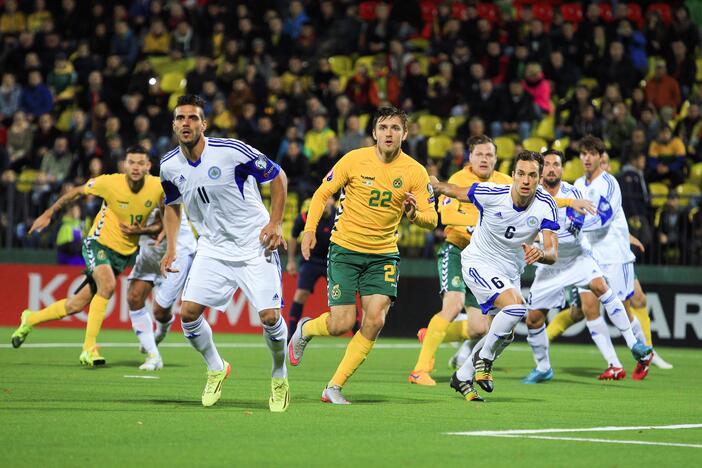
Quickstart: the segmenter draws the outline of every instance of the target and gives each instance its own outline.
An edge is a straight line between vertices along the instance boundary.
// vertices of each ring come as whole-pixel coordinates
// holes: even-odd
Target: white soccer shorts
[[[634,293],[634,282],[635,278],[634,271],[634,265],[633,261],[628,263],[621,263],[601,265],[604,276],[609,286],[621,301],[629,300]]]
[[[268,309],[277,309],[283,307],[282,287],[282,269],[278,253],[266,254],[262,252],[258,257],[244,261],[229,261],[196,254],[182,294],[182,300],[192,302],[219,310],[225,310],[236,291],[241,288],[252,307],[258,312]]]
[[[584,290],[589,290],[589,284],[596,278],[604,276],[597,262],[588,255],[580,255],[570,264],[561,268],[537,268],[535,278],[530,290],[527,303],[530,309],[544,309],[561,308],[565,303],[565,289],[575,285]]]
[[[178,272],[168,273],[165,278],[161,275],[160,268],[160,263],[163,253],[162,249],[141,249],[138,255],[134,266],[128,278],[130,281],[135,279],[153,283],[156,288],[154,295],[154,299],[162,308],[167,309],[171,307],[175,302],[185,283],[194,257],[194,253],[187,255],[177,255],[176,259],[171,268],[178,270]]]
[[[520,295],[521,285],[519,274],[513,278],[509,278],[502,272],[489,265],[463,261],[462,262],[462,272],[464,281],[478,301],[482,310],[483,314],[495,315],[499,311],[494,306],[494,302],[501,293],[510,289],[515,289]]]

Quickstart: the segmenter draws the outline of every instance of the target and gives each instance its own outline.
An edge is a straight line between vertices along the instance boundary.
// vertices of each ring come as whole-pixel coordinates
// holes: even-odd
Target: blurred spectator
[[[550,114],[553,112],[551,100],[551,84],[545,79],[540,63],[532,62],[527,64],[524,78],[521,83],[525,92],[532,96],[534,102],[539,110],[539,114]],[[541,118],[538,114],[536,118]]]
[[[680,207],[678,194],[672,190],[669,194],[665,204],[657,216],[658,240],[661,245],[662,256],[665,263],[670,264],[679,264],[683,252],[688,253],[686,234],[689,232],[687,216],[683,213]]]
[[[69,146],[72,151],[76,151],[80,146],[85,133],[89,131],[89,122],[86,113],[80,109],[76,109],[72,111],[71,118],[70,127],[67,135],[69,139]]]
[[[645,179],[645,173],[647,156],[645,152],[640,152],[631,157],[628,163],[623,166],[618,176],[622,197],[622,206],[626,215],[631,233],[636,237],[648,248],[652,241],[652,229],[649,221],[651,214],[651,199],[647,183]]]
[[[600,90],[604,92],[604,87],[609,83],[614,83],[618,84],[623,96],[628,98],[631,90],[636,87],[642,76],[640,72],[635,67],[629,57],[625,55],[625,49],[623,44],[618,41],[614,41],[609,46],[609,54],[608,59],[602,61],[597,74],[600,86]]]
[[[462,141],[454,140],[442,163],[439,173],[442,179],[447,179],[462,168],[469,161],[469,154],[466,150],[465,145]]]
[[[666,63],[662,60],[656,61],[654,77],[647,81],[645,88],[646,99],[656,107],[657,111],[665,107],[669,107],[676,111],[679,107],[682,99],[680,90],[677,80],[666,73]]]
[[[325,175],[330,172],[336,163],[343,155],[340,150],[339,139],[336,137],[332,137],[327,140],[327,152],[311,165],[311,178],[316,183],[322,180]]]
[[[288,192],[298,193],[298,200],[303,201],[311,194],[312,188],[310,177],[310,164],[308,159],[302,153],[302,149],[298,141],[295,140],[288,142],[286,152],[283,157],[279,162],[281,167],[288,178]]]
[[[646,136],[646,140],[650,143],[657,137],[662,124],[658,117],[656,110],[652,105],[648,104],[642,111],[639,120],[639,127],[643,129]]]
[[[9,72],[5,72],[2,77],[2,82],[0,85],[0,122],[5,125],[8,125],[12,120],[13,115],[20,109],[21,97],[22,92],[21,87],[17,84],[15,75]]]
[[[75,265],[80,266],[85,264],[82,255],[82,232],[84,224],[81,219],[81,209],[79,204],[75,203],[66,206],[56,238],[57,258],[58,265]]]
[[[276,153],[280,136],[273,125],[272,119],[266,115],[258,117],[257,133],[250,139],[250,144],[267,156],[273,159]]]
[[[697,68],[694,56],[688,53],[688,48],[682,40],[675,40],[671,45],[672,52],[667,61],[667,70],[669,75],[677,81],[683,98],[687,97],[691,91],[696,79]]]
[[[691,101],[687,111],[687,115],[681,120],[677,124],[675,128],[675,135],[681,138],[686,145],[689,146],[692,139],[695,134],[702,126],[699,122],[702,122],[702,116],[700,110],[700,103]]]
[[[222,137],[230,137],[236,125],[236,120],[226,108],[224,98],[221,96],[217,96],[212,102],[212,113],[209,118],[210,125],[208,134],[211,136]]]
[[[550,55],[548,63],[544,67],[544,76],[553,83],[553,91],[558,98],[565,98],[569,90],[579,79],[579,72],[577,68],[574,64],[565,62],[563,53],[559,50],[553,50]]]
[[[458,84],[454,78],[452,65],[449,61],[444,61],[439,64],[439,73],[428,80],[429,87],[428,92],[428,108],[431,114],[442,116],[450,114],[452,109],[459,99],[459,88]]]
[[[315,115],[312,121],[312,128],[305,134],[304,141],[304,147],[305,153],[309,158],[311,163],[313,164],[322,156],[328,153],[328,140],[336,136],[333,130],[327,127],[327,119],[325,115]]]
[[[383,2],[377,2],[375,10],[375,19],[369,22],[364,22],[361,29],[361,34],[359,38],[359,45],[361,50],[369,54],[374,54],[386,51],[387,44],[391,38],[396,37],[398,31],[397,26],[391,15],[391,6]]]
[[[82,139],[80,147],[76,153],[68,172],[67,179],[78,185],[85,183],[90,175],[90,165],[92,160],[96,158],[98,159],[102,158],[103,151],[97,144],[97,140],[95,136],[92,132],[86,132]]]
[[[493,121],[491,127],[491,133],[493,137],[499,136],[506,133],[517,133],[521,140],[528,138],[531,131],[532,122],[536,117],[535,109],[533,100],[529,94],[525,93],[521,82],[515,80],[510,83],[509,90],[504,93],[501,99],[500,114],[499,120]]]
[[[571,140],[570,144],[572,149],[573,148],[578,145],[579,140],[588,135],[592,135],[602,139],[602,123],[593,105],[589,105],[580,110],[580,115],[576,117],[573,127],[573,131],[570,135]]]
[[[63,135],[59,135],[55,140],[53,147],[50,151],[43,155],[36,181],[34,196],[42,196],[56,191],[59,186],[66,180],[73,159],[73,155],[70,151],[68,145],[68,139]],[[46,206],[45,201],[38,206]]]
[[[75,96],[75,89],[73,88],[77,83],[77,75],[71,62],[66,58],[65,54],[61,53],[56,56],[53,68],[47,77],[47,84],[51,91],[53,96],[56,101],[72,101]]]
[[[688,7],[684,4],[679,4],[675,9],[670,34],[670,42],[681,41],[687,46],[691,52],[699,53],[700,41],[700,33],[698,27],[690,18],[690,13]]]
[[[645,20],[644,33],[646,40],[646,50],[649,57],[658,56],[662,56],[666,53],[665,48],[668,43],[668,34],[667,29],[658,12],[651,10],[649,10],[646,14]]]
[[[616,103],[612,110],[612,115],[611,119],[606,120],[605,124],[604,133],[605,139],[609,141],[611,145],[611,152],[613,156],[618,158],[622,156],[622,152],[625,144],[631,137],[636,127],[636,121],[630,114],[627,107],[623,102]]]
[[[470,115],[479,117],[486,121],[491,122],[497,119],[499,114],[500,98],[499,94],[493,89],[493,83],[490,79],[484,78],[479,81],[479,87],[480,93],[468,102]],[[464,137],[468,132],[461,132]]]
[[[345,130],[339,142],[340,148],[340,152],[342,155],[347,153],[350,151],[361,147],[362,140],[365,136],[365,131],[360,128],[360,121],[358,115],[352,114],[347,117]]]
[[[408,74],[404,82],[402,89],[402,101],[408,101],[411,103],[409,107],[417,110],[426,108],[427,96],[427,90],[428,86],[426,76],[422,73],[421,66],[418,61],[411,61],[408,67]]]
[[[4,11],[0,18],[0,34],[17,34],[23,32],[26,28],[26,18],[24,13],[18,9],[18,5],[16,0],[6,0],[4,6]]]
[[[37,33],[45,29],[49,24],[53,22],[53,16],[51,12],[46,9],[46,0],[34,0],[34,11],[27,16],[27,30],[32,33]]]
[[[7,151],[11,170],[19,173],[24,166],[31,164],[32,156],[32,147],[34,136],[34,131],[24,112],[19,111],[14,114],[12,122],[7,134]]]
[[[363,65],[358,65],[356,71],[356,73],[348,80],[345,91],[351,100],[355,108],[362,112],[369,112],[372,110],[371,99],[371,94],[373,86],[373,80],[369,75],[367,67]]]
[[[138,55],[139,49],[138,39],[134,35],[126,21],[117,21],[115,25],[115,31],[110,42],[110,53],[113,54],[118,55],[127,66],[131,67],[134,63]]]
[[[34,155],[33,160],[37,169],[39,163],[46,152],[48,152],[54,145],[54,140],[58,137],[59,133],[55,126],[55,121],[52,115],[47,113],[48,114],[43,114],[39,117],[36,131],[33,132],[32,150]]]
[[[646,138],[646,132],[641,128],[636,128],[632,131],[630,140],[625,141],[621,149],[621,155],[620,159],[623,164],[629,163],[632,159],[642,153],[646,155],[648,154],[649,143]]]
[[[639,31],[633,29],[629,20],[625,18],[618,20],[616,32],[616,41],[620,42],[624,47],[626,55],[636,70],[640,73],[645,73],[647,69],[646,40],[643,34]]]
[[[419,124],[415,121],[409,123],[408,128],[408,136],[402,144],[402,150],[423,165],[426,166],[428,159],[427,142],[425,137],[421,133]]]
[[[292,0],[289,5],[289,14],[284,23],[284,32],[294,40],[297,40],[301,32],[303,24],[308,23],[310,19],[305,12],[302,1],[298,0]]]
[[[171,35],[166,28],[164,22],[159,18],[155,18],[152,22],[146,35],[144,36],[141,51],[144,56],[159,55],[168,55],[170,51],[171,41]]]
[[[192,27],[185,21],[180,21],[177,25],[171,36],[171,53],[175,58],[190,57],[197,55],[200,51],[200,44],[198,38],[194,33]]]
[[[671,128],[664,124],[660,129],[657,138],[649,145],[648,174],[648,182],[657,182],[667,180],[673,188],[684,181],[685,161],[686,152],[685,147],[681,139],[673,136]]]
[[[43,114],[51,112],[53,105],[53,98],[50,90],[43,82],[41,72],[37,70],[33,70],[29,74],[28,86],[24,88],[20,99],[22,108],[31,118],[35,118]]]

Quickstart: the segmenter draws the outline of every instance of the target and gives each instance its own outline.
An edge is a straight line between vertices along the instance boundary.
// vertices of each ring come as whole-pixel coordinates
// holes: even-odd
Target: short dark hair
[[[192,105],[201,108],[203,111],[203,118],[204,116],[204,111],[206,104],[203,98],[197,95],[193,94],[187,94],[180,96],[177,100],[176,107],[187,105]]]
[[[130,153],[135,154],[144,154],[148,156],[148,152],[142,145],[138,144],[133,144],[128,147],[125,152],[125,155]]]
[[[531,151],[522,151],[515,157],[514,164],[515,169],[518,161],[537,161],[539,169],[539,174],[541,174],[543,170],[544,162],[544,158],[540,153]]]
[[[393,106],[385,106],[377,109],[375,113],[373,119],[372,126],[374,129],[378,121],[393,117],[399,117],[401,121],[403,130],[407,130],[407,115],[404,111]]]
[[[482,144],[492,144],[496,151],[496,145],[493,139],[489,136],[482,134],[484,135],[479,135],[470,137],[466,142],[468,147],[469,153],[472,153],[475,147],[476,146]]]
[[[590,134],[588,134],[580,140],[579,147],[580,152],[588,151],[597,153],[600,156],[605,153],[606,149],[604,142],[601,139]]]
[[[563,162],[565,158],[564,153],[558,150],[554,149],[547,149],[541,153],[544,158],[547,156],[552,155],[558,156],[561,162]]]

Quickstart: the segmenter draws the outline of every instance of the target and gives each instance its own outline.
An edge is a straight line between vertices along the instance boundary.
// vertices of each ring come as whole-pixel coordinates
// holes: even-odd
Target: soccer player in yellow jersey
[[[98,352],[96,342],[109,300],[114,292],[116,284],[116,277],[124,270],[133,254],[137,251],[140,234],[156,234],[161,226],[146,226],[148,215],[162,202],[163,192],[159,178],[148,175],[150,163],[146,150],[138,144],[127,149],[125,163],[125,174],[102,175],[89,180],[85,185],[72,189],[38,217],[30,229],[30,233],[43,231],[51,222],[52,217],[64,207],[82,196],[93,195],[103,198],[104,202],[83,245],[83,254],[86,264],[87,288],[83,287],[72,297],[60,300],[39,311],[25,310],[21,316],[21,325],[12,335],[12,345],[16,348],[20,347],[33,327],[44,322],[59,319],[79,312],[90,304],[83,350],[80,356],[81,365],[94,366],[105,365],[105,360]]]
[[[433,369],[435,353],[442,341],[448,341],[447,333],[451,326],[450,341],[479,340],[486,332],[489,327],[487,316],[483,315],[475,298],[463,281],[461,270],[461,251],[468,245],[479,216],[477,208],[471,202],[463,202],[443,196],[439,197],[439,211],[442,221],[445,226],[446,240],[438,253],[437,262],[442,300],[442,310],[432,317],[422,341],[422,347],[413,371],[409,374],[408,381],[415,384],[433,386],[437,383],[431,378],[430,373]],[[469,187],[478,182],[491,182],[499,184],[512,184],[512,177],[495,171],[496,159],[496,147],[492,139],[484,134],[468,140],[469,163],[449,178],[448,182],[460,186]],[[451,323],[465,307],[469,320]]]
[[[289,348],[290,363],[295,366],[299,364],[306,346],[313,336],[338,336],[352,329],[356,315],[356,292],[360,293],[363,312],[361,328],[352,338],[334,375],[322,393],[322,401],[337,404],[349,404],[340,391],[347,381],[364,361],[371,350],[384,324],[386,315],[397,293],[399,254],[397,244],[397,231],[403,212],[412,223],[430,230],[436,226],[438,216],[434,207],[434,197],[427,172],[419,163],[401,151],[401,144],[407,135],[406,114],[393,107],[379,108],[373,120],[373,136],[377,145],[351,151],[341,158],[324,179],[320,187],[313,196],[303,234],[301,249],[303,257],[309,259],[311,249],[316,245],[315,232],[327,199],[341,189],[340,205],[331,238],[327,271],[329,311],[315,319],[303,318],[291,340]]]

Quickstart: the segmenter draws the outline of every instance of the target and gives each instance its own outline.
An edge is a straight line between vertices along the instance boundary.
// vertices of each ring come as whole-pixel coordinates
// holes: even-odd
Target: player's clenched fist
[[[534,264],[534,263],[538,262],[544,258],[545,254],[543,250],[537,247],[529,245],[522,243],[522,247],[524,251],[525,255],[525,260],[528,265]]]

